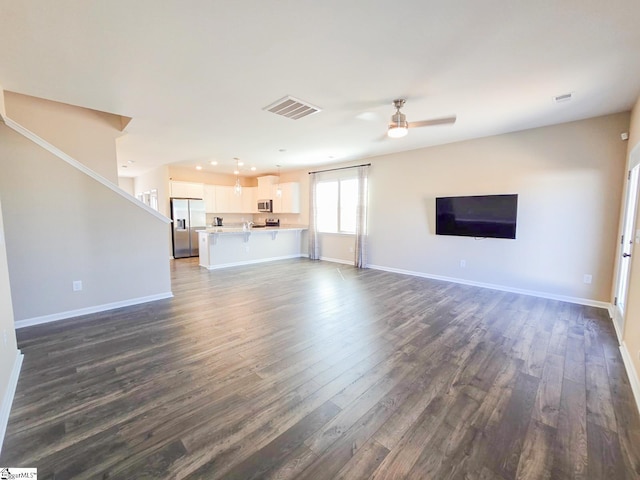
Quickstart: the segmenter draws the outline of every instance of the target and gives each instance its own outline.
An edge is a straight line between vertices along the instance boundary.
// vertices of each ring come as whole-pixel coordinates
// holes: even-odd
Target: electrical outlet
[[[246,253],[250,252],[249,251],[249,245],[245,245],[244,248]]]
[[[591,284],[592,282],[592,275],[590,274],[584,274],[583,277],[583,283],[586,284]]]
[[[460,262],[460,268],[466,268],[466,261],[465,259],[461,259]]]
[[[73,291],[82,291],[83,287],[81,279],[77,281],[73,281],[72,285],[73,287]]]

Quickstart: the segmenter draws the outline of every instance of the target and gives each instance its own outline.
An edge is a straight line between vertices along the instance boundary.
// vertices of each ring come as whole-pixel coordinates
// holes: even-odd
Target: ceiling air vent
[[[321,111],[321,109],[310,104],[290,96],[287,96],[263,108],[265,110],[289,118],[296,120]]]
[[[554,96],[553,98],[556,103],[559,103],[568,101],[572,99],[572,93],[561,94],[563,95]]]

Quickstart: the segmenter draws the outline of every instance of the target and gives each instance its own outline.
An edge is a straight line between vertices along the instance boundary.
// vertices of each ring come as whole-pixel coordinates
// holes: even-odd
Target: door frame
[[[616,272],[612,320],[618,337],[619,343],[622,344],[626,313],[626,305],[624,311],[620,307],[620,302],[617,301],[620,288],[623,281],[625,282],[625,289],[624,296],[628,301],[628,295],[629,283],[631,275],[631,262],[625,273],[622,268],[624,248],[624,242],[631,241],[631,252],[633,251],[634,241],[637,240],[638,202],[640,195],[640,143],[632,151],[629,156],[629,165],[626,171],[627,179],[625,182],[624,197],[624,202],[622,206],[621,228],[620,231],[621,239],[620,246],[616,260]],[[630,201],[631,183],[631,172],[637,168],[638,174],[635,179],[636,183],[634,203],[632,205]],[[633,207],[633,217],[631,220],[631,233],[627,239],[623,237],[625,230],[629,213],[630,207]]]

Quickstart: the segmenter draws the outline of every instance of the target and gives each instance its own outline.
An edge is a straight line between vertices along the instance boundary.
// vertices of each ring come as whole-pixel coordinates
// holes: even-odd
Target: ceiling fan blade
[[[457,117],[455,116],[426,120],[414,122],[409,122],[408,126],[411,128],[431,126],[441,125],[448,124],[452,124],[456,122]]]

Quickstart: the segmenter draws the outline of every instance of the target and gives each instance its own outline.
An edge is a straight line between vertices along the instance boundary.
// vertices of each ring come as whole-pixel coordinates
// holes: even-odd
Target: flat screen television
[[[445,235],[515,239],[516,235],[517,207],[518,194],[466,196],[454,197],[442,197],[436,198],[436,235]]]

